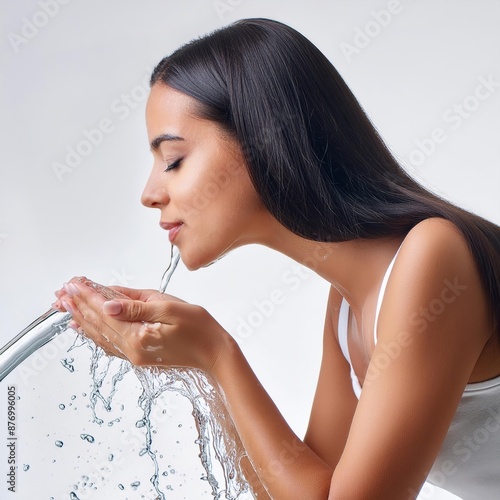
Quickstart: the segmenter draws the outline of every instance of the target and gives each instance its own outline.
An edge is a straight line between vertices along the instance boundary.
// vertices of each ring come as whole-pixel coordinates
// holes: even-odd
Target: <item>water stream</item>
[[[198,436],[195,443],[199,448],[199,457],[205,473],[201,479],[207,481],[213,498],[231,500],[255,498],[240,466],[245,452],[225,405],[223,397],[215,388],[215,384],[200,370],[179,367],[163,369],[156,367],[134,367],[126,360],[107,356],[104,351],[82,335],[78,333],[75,341],[60,362],[70,373],[74,372],[73,360],[69,351],[86,346],[90,351],[90,371],[92,382],[89,397],[89,405],[93,422],[102,428],[105,421],[100,411],[109,412],[113,409],[113,399],[119,389],[119,385],[127,373],[133,372],[142,386],[142,392],[137,402],[143,416],[136,423],[136,427],[144,430],[144,446],[138,455],[148,455],[151,461],[151,472],[150,481],[155,491],[155,500],[165,500],[172,498],[169,486],[163,487],[160,480],[168,472],[161,473],[156,452],[153,447],[155,423],[152,417],[152,408],[159,397],[166,391],[176,392],[189,400]],[[1,350],[0,367],[4,376],[31,353],[34,345],[40,347],[68,328],[69,314],[50,311],[33,323]],[[174,255],[172,248],[170,264],[161,281],[160,292],[164,292],[179,260],[179,255]],[[86,283],[107,299],[117,298],[118,292],[86,279]],[[80,433],[80,438],[90,443],[94,443],[94,438],[89,432]],[[69,496],[73,500],[79,500],[78,491],[72,491]],[[108,427],[120,423],[120,417],[107,423]],[[64,445],[63,440],[57,440],[54,445],[61,449]],[[130,484],[133,490],[138,488],[139,481]],[[26,345],[30,345],[30,352],[26,354]],[[103,389],[104,384],[107,388],[107,395]],[[124,489],[124,485],[118,485],[119,489]],[[58,406],[64,410],[64,403]],[[162,450],[165,455],[169,450]],[[111,453],[109,460],[114,460]]]

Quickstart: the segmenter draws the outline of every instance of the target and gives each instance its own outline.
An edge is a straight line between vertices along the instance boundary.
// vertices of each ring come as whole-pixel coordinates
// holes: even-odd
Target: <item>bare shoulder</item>
[[[434,217],[422,221],[412,228],[404,240],[394,266],[387,289],[387,302],[392,302],[392,306],[400,310],[402,305],[407,305],[406,313],[412,311],[424,311],[432,307],[437,311],[442,308],[441,301],[449,310],[453,298],[456,318],[468,315],[468,323],[475,332],[479,326],[487,332],[487,297],[474,256],[465,237],[455,224],[443,218]]]
[[[473,255],[465,237],[457,226],[451,221],[438,217],[434,217],[423,220],[412,228],[404,239],[398,258],[400,262],[399,269],[412,270],[419,273],[420,278],[417,282],[424,280],[433,280],[447,273],[454,273],[470,280],[479,283],[478,269]]]
[[[404,239],[387,283],[377,322],[377,342],[371,356],[364,380],[362,393],[354,415],[342,456],[334,472],[331,490],[339,498],[406,498],[411,488],[418,491],[439,452],[467,384],[488,339],[486,300],[474,258],[466,240],[456,225],[438,217],[425,220],[415,226]],[[354,471],[363,471],[363,481],[352,481]]]
[[[459,228],[452,222],[446,219],[438,217],[433,217],[424,220],[414,226],[407,235],[403,244],[406,248],[411,247],[412,251],[445,251],[450,255],[461,256],[465,258],[472,256],[465,238]]]

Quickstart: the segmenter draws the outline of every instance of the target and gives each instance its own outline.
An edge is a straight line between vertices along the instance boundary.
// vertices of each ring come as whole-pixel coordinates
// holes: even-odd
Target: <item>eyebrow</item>
[[[157,137],[151,142],[150,147],[151,151],[156,151],[159,147],[162,142],[167,141],[184,141],[184,138],[170,134],[162,134]]]

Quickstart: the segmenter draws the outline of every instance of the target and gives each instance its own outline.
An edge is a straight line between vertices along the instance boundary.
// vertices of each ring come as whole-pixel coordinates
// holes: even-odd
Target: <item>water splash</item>
[[[72,363],[74,362],[74,358],[63,358],[65,359],[61,359],[61,363],[64,368],[71,372],[74,372],[75,369]]]
[[[112,401],[117,389],[117,385],[128,371],[133,370],[143,389],[138,402],[144,416],[136,423],[136,427],[145,429],[145,447],[138,453],[142,456],[147,454],[153,463],[153,473],[150,479],[157,495],[157,500],[165,500],[167,494],[161,489],[160,478],[168,475],[167,470],[160,474],[157,454],[152,448],[153,438],[153,426],[151,420],[151,411],[153,405],[160,395],[166,391],[176,392],[188,399],[192,406],[192,413],[198,433],[196,441],[200,451],[199,457],[206,474],[201,478],[209,483],[214,499],[236,500],[243,494],[252,492],[241,467],[241,462],[246,454],[233,423],[228,413],[221,394],[215,389],[215,385],[204,372],[195,369],[178,367],[163,369],[156,367],[133,367],[127,360],[120,360],[117,372],[111,376],[111,389],[108,396],[102,394],[103,381],[109,376],[118,359],[109,357],[91,341],[82,336],[80,345],[86,344],[92,352],[91,357],[91,371],[93,384],[90,396],[90,401],[94,422],[100,425],[105,421],[96,414],[97,403],[101,402],[105,411],[110,412],[112,408]],[[175,253],[172,247],[170,264],[161,279],[160,292],[164,293],[172,275],[178,264],[180,255]],[[85,284],[92,287],[108,300],[124,296],[114,290],[85,279]],[[214,469],[216,463],[222,470],[224,484],[219,484]],[[141,483],[137,482],[130,485],[136,489]],[[169,466],[170,474],[174,474],[175,470]],[[166,491],[173,489],[168,485]]]
[[[103,350],[77,332],[74,343],[66,352],[85,346],[91,350],[90,370],[92,377],[92,385],[89,395],[93,421],[99,425],[104,424],[104,419],[97,415],[97,407],[101,404],[106,412],[111,412],[113,398],[124,375],[130,371],[134,373],[142,385],[142,391],[138,403],[144,415],[138,422],[145,431],[145,445],[141,453],[149,456],[153,464],[153,473],[150,479],[156,493],[156,500],[164,500],[174,488],[169,484],[162,488],[161,479],[176,473],[170,465],[160,473],[156,453],[152,447],[154,431],[151,412],[152,406],[160,395],[167,391],[175,392],[188,399],[192,407],[192,413],[198,434],[196,441],[200,451],[199,457],[205,472],[202,478],[209,484],[214,499],[237,500],[245,493],[254,497],[242,471],[241,463],[245,452],[220,393],[215,390],[213,382],[202,371],[185,368],[173,368],[165,369],[132,367],[128,361],[108,357]],[[50,309],[1,349],[0,380],[27,357],[56,336],[67,330],[72,315]],[[171,262],[161,281],[160,292],[164,292],[180,258],[172,249]],[[81,279],[108,300],[121,295],[116,291],[85,279]],[[63,358],[60,363],[70,372],[74,371],[73,358]],[[74,485],[68,497],[72,500],[79,500],[78,486]],[[95,441],[94,436],[82,432],[81,439],[91,444]],[[104,394],[103,384],[105,380],[111,388],[108,394]],[[55,447],[61,447],[64,442],[56,440]],[[222,470],[222,480],[216,479],[220,474],[215,468]],[[66,405],[59,403],[59,410],[65,410]],[[133,482],[129,486],[139,488],[139,483]],[[120,419],[115,419],[107,424],[117,423]],[[122,482],[117,487],[124,489]],[[82,486],[90,485],[86,480]],[[112,455],[108,456],[109,461],[113,460]],[[77,399],[73,394],[71,401]]]

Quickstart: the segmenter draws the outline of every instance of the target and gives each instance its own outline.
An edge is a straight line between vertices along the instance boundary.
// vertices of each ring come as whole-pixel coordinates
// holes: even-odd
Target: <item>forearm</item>
[[[252,464],[260,480],[272,498],[276,500],[288,500],[292,498],[327,499],[332,471],[318,456],[295,435],[259,381],[236,343],[232,342],[216,365],[214,375],[224,395],[229,412]]]

